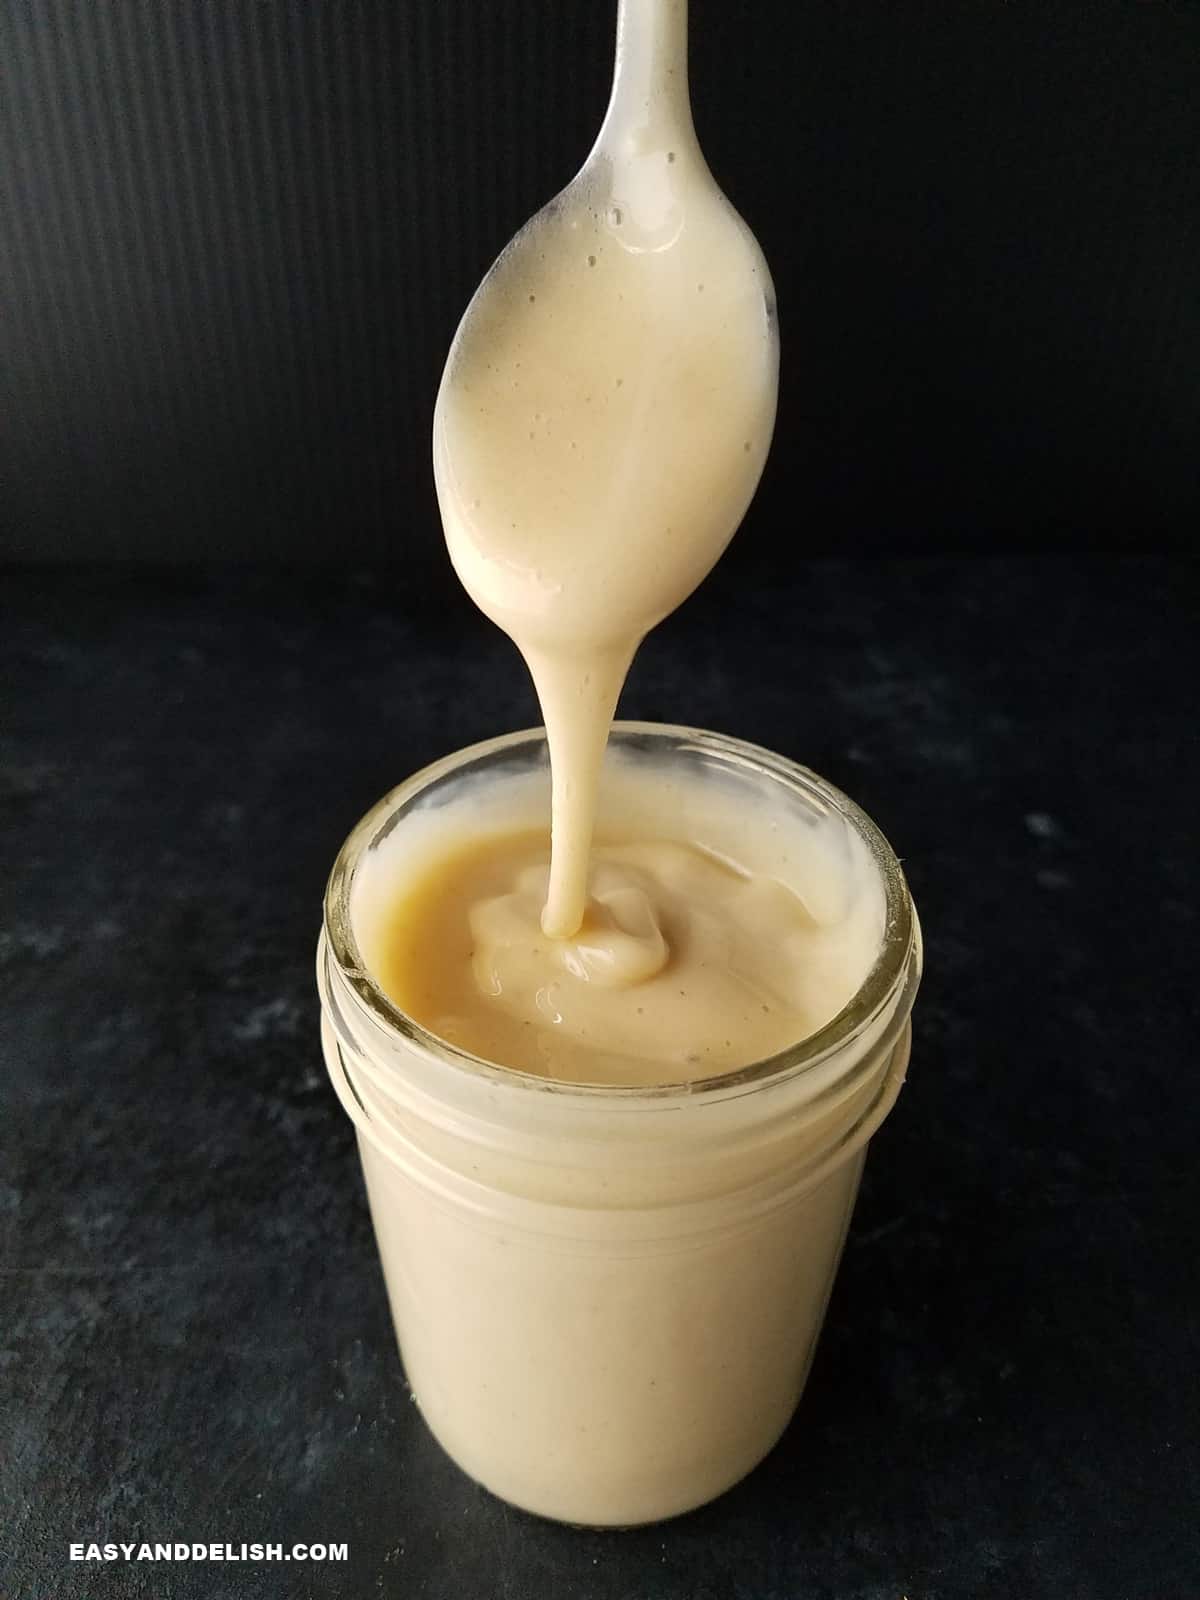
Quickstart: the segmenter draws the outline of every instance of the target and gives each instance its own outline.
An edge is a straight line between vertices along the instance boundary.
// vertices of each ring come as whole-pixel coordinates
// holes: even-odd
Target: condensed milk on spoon
[[[578,177],[519,233],[494,265],[469,306],[451,348],[435,410],[433,462],[447,543],[457,574],[479,607],[513,638],[532,672],[547,730],[553,774],[553,858],[541,925],[551,938],[571,937],[583,923],[597,775],[616,701],[633,655],[644,634],[680,603],[712,568],[742,518],[762,472],[774,423],[779,373],[773,289],[761,249],[711,177],[695,136],[687,89],[686,0],[629,0],[621,7],[614,92],[596,144]]]

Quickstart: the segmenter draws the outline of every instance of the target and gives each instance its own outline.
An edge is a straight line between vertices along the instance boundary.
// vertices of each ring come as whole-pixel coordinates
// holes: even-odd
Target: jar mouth
[[[727,766],[757,775],[838,812],[861,839],[878,871],[884,897],[884,929],[877,957],[861,985],[842,1009],[821,1028],[776,1052],[736,1069],[682,1084],[624,1085],[563,1082],[488,1061],[437,1036],[396,1004],[377,982],[363,958],[353,926],[351,903],[356,870],[366,851],[401,821],[401,810],[440,781],[495,756],[546,743],[544,728],[525,729],[467,746],[419,770],[388,793],[359,820],[338,853],[323,898],[326,945],[339,974],[376,1023],[400,1036],[408,1046],[470,1077],[510,1089],[611,1106],[628,1101],[664,1103],[723,1100],[815,1070],[871,1026],[909,976],[919,976],[919,926],[900,862],[880,829],[847,795],[809,769],[754,744],[710,731],[672,724],[616,721],[611,736],[615,740],[667,746],[677,753],[709,755]]]

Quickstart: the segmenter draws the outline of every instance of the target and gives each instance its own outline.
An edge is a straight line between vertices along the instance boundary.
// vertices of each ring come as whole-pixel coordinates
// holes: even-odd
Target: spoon
[[[778,378],[778,341],[771,276],[755,239],[713,180],[696,137],[687,89],[687,0],[620,0],[614,80],[610,103],[594,147],[576,178],[524,226],[499,257],[468,305],[448,355],[434,416],[434,477],[451,561],[475,603],[515,641],[531,672],[545,721],[552,771],[552,860],[542,928],[551,937],[570,938],[585,920],[588,862],[600,766],[621,686],[641,638],[688,595],[711,569],[740,523],[761,475],[774,423]]]

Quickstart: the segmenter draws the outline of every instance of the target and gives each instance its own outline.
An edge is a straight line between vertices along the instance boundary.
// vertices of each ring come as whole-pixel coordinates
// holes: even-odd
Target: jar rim
[[[352,923],[351,902],[355,870],[369,846],[389,832],[388,819],[438,781],[503,751],[546,741],[543,727],[522,729],[466,746],[421,768],[382,797],[354,826],[337,855],[327,885],[323,905],[326,940],[338,971],[373,1020],[428,1057],[474,1079],[519,1091],[553,1095],[608,1108],[624,1102],[649,1100],[658,1105],[720,1101],[814,1071],[870,1027],[903,982],[920,935],[918,922],[900,862],[882,831],[858,805],[834,785],[802,765],[748,741],[683,725],[622,720],[611,725],[614,738],[671,740],[676,749],[698,749],[833,807],[855,829],[879,872],[885,900],[884,932],[876,958],[864,981],[836,1015],[816,1031],[774,1053],[736,1069],[682,1084],[642,1085],[567,1083],[491,1062],[446,1041],[405,1012],[379,985],[362,957]]]

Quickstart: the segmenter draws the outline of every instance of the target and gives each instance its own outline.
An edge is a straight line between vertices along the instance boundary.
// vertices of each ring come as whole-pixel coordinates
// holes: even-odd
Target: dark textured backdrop
[[[727,729],[812,763],[867,806],[902,854],[928,939],[909,1081],[873,1148],[822,1342],[797,1420],[760,1472],[695,1516],[625,1534],[581,1533],[513,1513],[457,1472],[433,1443],[403,1387],[349,1123],[321,1067],[313,960],[323,878],[352,821],[398,778],[460,744],[533,720],[532,696],[515,651],[459,597],[435,614],[366,574],[25,571],[9,583],[0,663],[14,700],[0,743],[0,1027],[0,1594],[7,1600],[1180,1600],[1200,1596],[1200,1167],[1196,1161],[1197,915],[1197,575],[1178,560],[1010,558],[818,562],[777,584],[708,588],[648,639],[631,676],[624,713]],[[347,1566],[71,1565],[69,1541],[159,1539],[349,1541]]]
[[[444,351],[471,288],[515,226],[574,172],[604,109],[614,5],[591,0],[0,0],[0,554],[39,557],[343,557],[428,561],[436,550],[427,457],[430,409]],[[785,338],[784,391],[776,450],[747,537],[791,551],[1186,544],[1200,511],[1195,442],[1200,430],[1200,6],[1192,0],[756,0],[693,0],[693,71],[698,123],[713,166],[760,236],[776,275]]]

